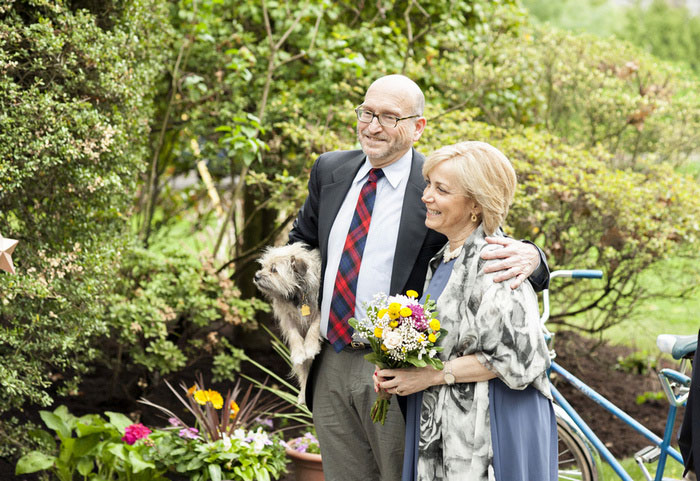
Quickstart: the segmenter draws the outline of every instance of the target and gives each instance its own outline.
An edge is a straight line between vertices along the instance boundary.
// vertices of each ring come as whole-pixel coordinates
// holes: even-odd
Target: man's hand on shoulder
[[[490,249],[484,250],[481,254],[481,258],[488,260],[495,259],[502,259],[498,262],[490,263],[484,268],[484,272],[488,273],[499,272],[494,278],[494,282],[502,282],[513,278],[510,287],[514,290],[533,273],[540,263],[540,253],[534,245],[506,237],[486,237],[486,241],[490,244],[501,245],[503,249]]]

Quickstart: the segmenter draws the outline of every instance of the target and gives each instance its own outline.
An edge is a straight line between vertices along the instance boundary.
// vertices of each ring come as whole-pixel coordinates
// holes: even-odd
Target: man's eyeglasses
[[[371,123],[374,118],[376,118],[381,126],[386,127],[395,128],[398,124],[398,122],[403,120],[420,117],[420,115],[414,115],[400,118],[389,114],[376,114],[373,112],[359,107],[355,109],[358,120],[365,123]]]

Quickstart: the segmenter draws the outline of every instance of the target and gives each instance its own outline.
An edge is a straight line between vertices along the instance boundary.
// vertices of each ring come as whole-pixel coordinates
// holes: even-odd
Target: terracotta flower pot
[[[325,481],[322,465],[321,455],[301,452],[286,447],[287,456],[292,460],[294,473],[296,481]]]

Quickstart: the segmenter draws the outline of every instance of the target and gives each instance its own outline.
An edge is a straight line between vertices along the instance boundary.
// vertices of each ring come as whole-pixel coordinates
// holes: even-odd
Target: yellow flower
[[[441,325],[438,319],[432,319],[429,324],[430,328],[435,331],[437,331],[440,329]]]
[[[412,310],[408,307],[404,307],[400,309],[400,313],[401,317],[405,317],[406,318],[411,316],[412,314]]]
[[[236,417],[240,410],[239,406],[238,405],[235,401],[231,401],[230,404],[230,418],[233,419]]]
[[[378,327],[374,329],[374,336],[381,339],[383,334],[383,329]]]
[[[380,347],[382,351],[388,351],[388,348],[383,344],[382,343]]]
[[[397,313],[399,312],[401,308],[401,304],[396,302],[389,304],[388,310],[390,314],[393,313]]]
[[[418,293],[414,290],[409,290],[407,291],[406,292],[406,296],[410,298],[414,298],[414,299],[418,297]]]
[[[399,323],[398,322],[397,320],[394,320],[389,323],[389,326],[393,328],[397,327]]]
[[[422,343],[426,340],[425,339],[424,335],[421,334],[418,338],[418,342],[421,343]]]
[[[203,390],[195,390],[194,394],[194,398],[197,403],[201,405],[205,405],[207,403],[208,399],[207,392]]]
[[[382,309],[377,312],[378,319],[384,318],[383,317],[387,314],[388,310],[388,309]]]
[[[195,384],[188,389],[187,394],[188,396],[192,396],[197,390],[197,388],[196,384]]]
[[[430,333],[428,337],[429,341],[432,343],[436,342],[437,339],[434,333]]]
[[[196,390],[194,393],[194,397],[196,402],[201,405],[205,405],[208,401],[212,404],[215,409],[221,409],[223,406],[223,399],[220,393],[212,390]]]
[[[397,319],[401,316],[400,315],[398,311],[395,312],[389,311],[389,318],[393,320]]]
[[[221,394],[216,391],[210,390],[208,390],[209,401],[210,401],[215,409],[221,409],[223,406],[223,402],[224,402],[222,397]]]

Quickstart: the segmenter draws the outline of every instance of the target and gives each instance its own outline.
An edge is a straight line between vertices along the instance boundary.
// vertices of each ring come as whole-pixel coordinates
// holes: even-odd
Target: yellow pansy
[[[436,342],[437,338],[436,338],[435,334],[431,333],[428,337],[429,341],[432,343]]]
[[[394,320],[389,323],[390,328],[391,327],[394,328],[398,326],[399,322],[396,320]]]
[[[441,325],[438,319],[432,319],[429,324],[430,328],[435,331],[437,331],[440,329]]]
[[[374,329],[374,336],[377,338],[382,338],[383,333],[383,329],[378,327]]]
[[[411,316],[412,314],[412,310],[408,307],[404,307],[400,309],[400,313],[401,317],[405,317],[406,318]]]
[[[407,291],[406,292],[406,296],[410,298],[414,298],[414,299],[418,297],[418,293],[414,290],[409,290]]]
[[[378,319],[384,318],[383,317],[387,314],[388,310],[388,309],[382,309],[377,312]]]

